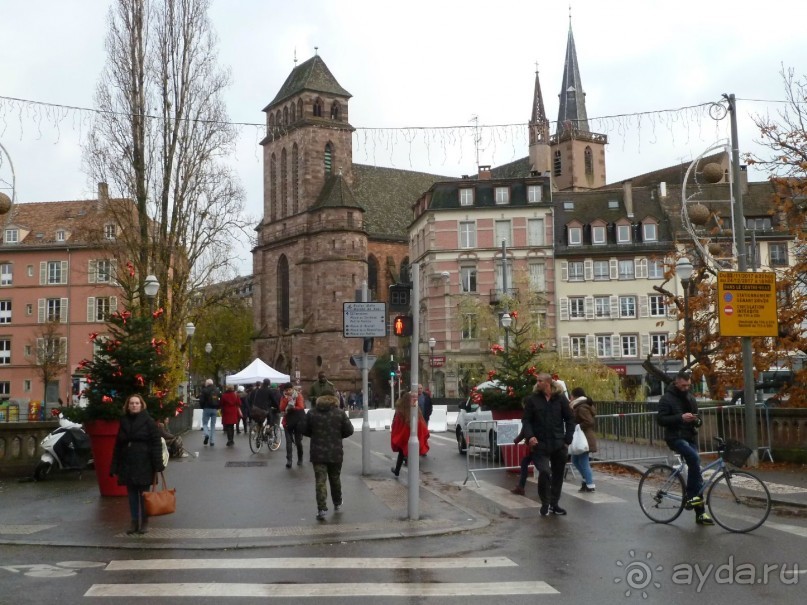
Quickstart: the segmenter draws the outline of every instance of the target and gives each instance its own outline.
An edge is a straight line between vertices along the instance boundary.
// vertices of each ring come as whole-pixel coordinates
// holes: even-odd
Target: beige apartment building
[[[106,317],[120,305],[120,290],[115,281],[116,264],[104,250],[105,243],[115,242],[118,226],[106,218],[102,204],[107,188],[100,186],[98,200],[17,203],[5,217],[0,244],[0,399],[14,399],[24,403],[33,399],[54,404],[60,399],[66,402],[78,393],[80,376],[72,374],[81,360],[92,356],[93,344],[89,338],[89,333],[103,331]],[[52,369],[47,385],[43,380],[43,365]]]

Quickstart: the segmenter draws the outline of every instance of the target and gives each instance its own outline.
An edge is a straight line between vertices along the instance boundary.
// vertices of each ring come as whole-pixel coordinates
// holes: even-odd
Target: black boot
[[[137,533],[139,534],[143,534],[147,533],[148,529],[148,519],[149,518],[145,517],[141,520]]]
[[[133,535],[137,533],[139,528],[139,526],[138,521],[133,519],[130,524],[130,527],[126,532],[127,535]]]

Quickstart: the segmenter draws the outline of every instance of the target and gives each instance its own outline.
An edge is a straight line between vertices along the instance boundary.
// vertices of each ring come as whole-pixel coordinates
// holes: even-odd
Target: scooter
[[[60,426],[50,433],[41,441],[40,446],[44,451],[34,471],[34,480],[39,481],[44,480],[54,468],[68,470],[76,470],[81,471],[89,467],[93,464],[89,437],[84,431],[81,425],[60,416]]]

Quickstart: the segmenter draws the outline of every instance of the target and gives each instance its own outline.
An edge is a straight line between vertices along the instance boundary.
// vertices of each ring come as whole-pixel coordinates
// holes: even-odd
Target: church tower
[[[557,190],[583,191],[602,187],[606,184],[605,165],[605,146],[607,142],[607,135],[594,133],[589,130],[585,101],[570,18],[568,36],[561,90],[559,96],[559,107],[556,133],[550,140],[552,163],[553,187]]]
[[[535,85],[531,117],[529,124],[529,154],[530,172],[536,172],[542,175],[550,171],[551,162],[550,135],[549,122],[546,115],[540,84],[539,74],[536,69],[535,78]]]
[[[253,251],[253,310],[257,355],[272,366],[293,377],[298,370],[304,386],[309,384],[321,370],[335,383],[343,376],[353,375],[342,334],[343,302],[355,300],[355,293],[367,276],[367,235],[364,228],[364,212],[353,196],[352,127],[349,122],[348,102],[351,96],[336,80],[322,59],[316,55],[293,69],[275,97],[263,110],[266,114],[266,137],[262,140],[264,173],[263,219],[257,228],[257,243]]]

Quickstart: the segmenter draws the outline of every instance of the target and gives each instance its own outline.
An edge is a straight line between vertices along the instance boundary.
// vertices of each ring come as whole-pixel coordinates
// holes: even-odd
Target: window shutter
[[[117,308],[117,297],[115,296],[110,296],[109,298],[110,304],[109,302],[109,307],[110,313],[116,312]]]
[[[95,322],[95,297],[88,297],[87,302],[87,322]]]
[[[40,276],[39,285],[47,285],[47,261],[40,261]]]
[[[645,318],[649,316],[649,297],[646,295],[640,295],[638,298],[639,307],[638,312],[639,310],[639,317]]]
[[[567,298],[561,298],[559,301],[560,321],[569,321],[569,302]]]
[[[610,279],[615,280],[619,278],[618,269],[618,259],[609,259],[609,267]]]
[[[38,299],[38,323],[45,323],[46,319],[46,299]]]
[[[621,340],[619,334],[615,334],[611,336],[612,352],[612,356],[615,358],[621,358]]]
[[[68,316],[69,312],[68,303],[68,299],[63,297],[60,301],[60,323],[68,323]]]
[[[560,338],[560,351],[561,357],[566,357],[566,358],[570,357],[570,339],[567,335]]]
[[[640,334],[640,357],[645,357],[650,354],[650,338],[649,334]]]
[[[61,261],[61,284],[67,284],[69,280],[68,279],[68,261]]]
[[[587,357],[596,357],[596,344],[595,335],[589,333],[586,337],[586,351]]]
[[[90,260],[88,264],[88,283],[92,284],[97,282],[97,260]]]
[[[560,265],[561,282],[562,281],[568,281],[568,262],[566,261],[562,261]]]
[[[60,349],[59,352],[59,364],[67,364],[67,337],[60,337],[59,342]]]
[[[635,277],[638,279],[646,279],[648,275],[648,263],[646,258],[638,257],[635,260]]]
[[[592,281],[594,277],[593,276],[593,262],[590,258],[584,261],[584,281]]]
[[[619,318],[619,301],[618,296],[614,295],[610,297],[610,317],[614,319]]]
[[[588,296],[584,300],[585,319],[594,319],[594,300],[592,296]]]

